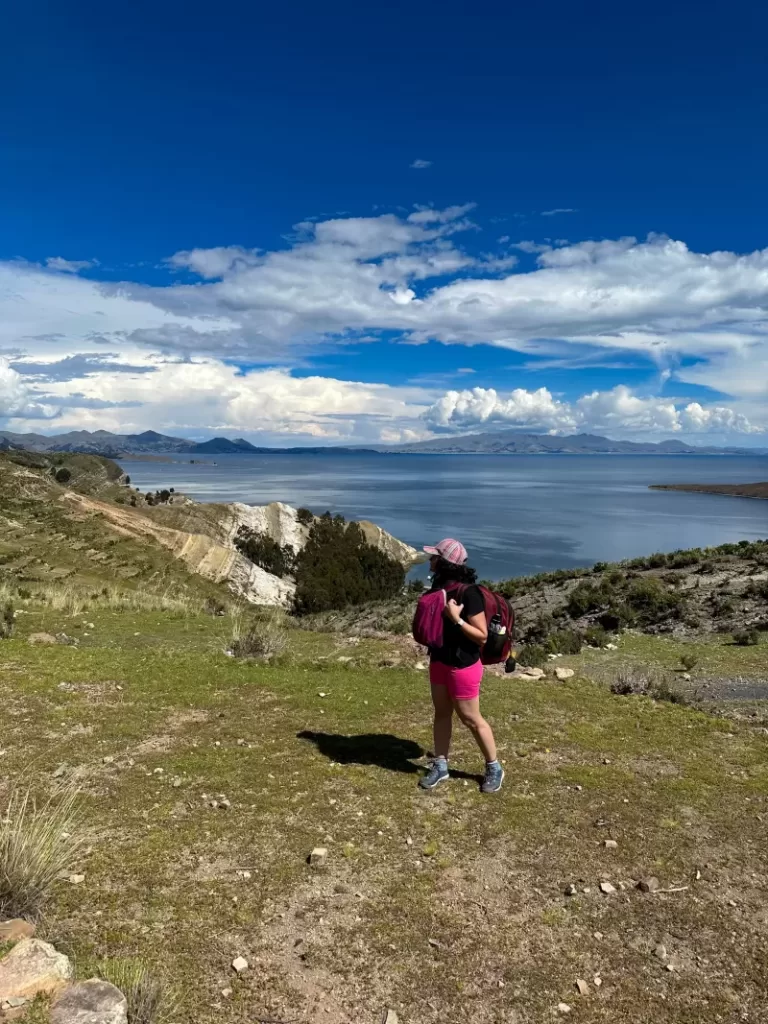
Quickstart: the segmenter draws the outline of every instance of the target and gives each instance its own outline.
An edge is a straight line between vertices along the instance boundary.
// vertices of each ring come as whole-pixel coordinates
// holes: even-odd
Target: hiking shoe
[[[505,775],[504,770],[500,763],[496,763],[487,765],[485,775],[481,787],[481,792],[487,794],[495,793],[500,790]]]
[[[446,762],[431,761],[427,773],[419,781],[419,787],[423,789],[428,790],[435,788],[439,783],[449,778],[449,773]]]

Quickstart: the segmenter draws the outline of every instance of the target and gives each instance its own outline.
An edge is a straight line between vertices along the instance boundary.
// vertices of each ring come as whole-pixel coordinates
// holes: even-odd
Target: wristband
[[[460,617],[457,621],[457,625],[461,626],[465,626],[467,625],[466,621],[462,618]]]

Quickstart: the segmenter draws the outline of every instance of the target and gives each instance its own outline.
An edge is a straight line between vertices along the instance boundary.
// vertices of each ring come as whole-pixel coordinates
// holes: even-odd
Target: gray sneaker
[[[446,763],[434,760],[430,764],[426,773],[419,781],[419,787],[428,790],[435,788],[441,782],[449,779],[449,772]]]
[[[490,794],[498,792],[502,785],[505,774],[503,768],[500,763],[496,762],[495,764],[487,764],[485,775],[481,787],[481,792],[485,794]]]

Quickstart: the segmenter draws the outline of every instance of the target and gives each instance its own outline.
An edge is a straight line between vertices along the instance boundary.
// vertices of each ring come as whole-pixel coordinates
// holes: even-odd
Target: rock
[[[655,946],[653,952],[654,956],[661,960],[666,960],[668,955],[667,950],[665,945],[660,943]]]
[[[51,1008],[50,1019],[51,1024],[127,1024],[127,999],[113,984],[94,978],[74,985],[64,990],[56,999]]]
[[[237,974],[241,974],[247,970],[249,966],[248,962],[243,956],[237,956],[232,963],[232,968]]]
[[[617,645],[613,643],[608,643],[605,645],[605,649],[613,651],[618,650],[618,645]]]
[[[51,945],[36,938],[28,938],[20,941],[13,948],[0,962],[0,1002],[19,997],[31,999],[40,993],[54,993],[72,979],[74,971],[70,960]]]
[[[603,844],[606,849],[618,849],[618,842],[612,839],[606,839]]]
[[[518,668],[518,671],[521,676],[534,679],[542,679],[545,675],[544,669],[530,666],[523,666]]]
[[[326,847],[316,847],[310,852],[309,862],[310,866],[317,868],[323,867],[326,863],[328,851]]]
[[[603,938],[603,933],[599,931],[596,931],[593,935],[593,936],[597,941],[601,941]]]
[[[559,1013],[565,1015],[571,1013],[571,1006],[563,1002],[560,1002],[557,1008]]]
[[[226,999],[231,997],[233,991],[230,987],[226,987],[221,990],[221,996]]]
[[[383,1024],[399,1024],[398,1014],[392,1009],[388,1009],[386,1012]]]
[[[650,876],[642,879],[638,882],[638,888],[645,893],[650,893],[658,891],[660,887],[660,883],[658,878],[654,876]]]
[[[428,663],[421,661],[417,661],[414,666],[415,670],[423,671],[428,669]],[[392,1012],[394,1011],[389,1011]]]
[[[588,984],[584,979],[578,978],[575,983],[578,991],[581,996],[587,996],[590,990]]]
[[[85,874],[71,874],[66,877],[66,881],[73,885],[78,885],[82,883],[85,879]]]
[[[577,893],[577,887],[573,884],[569,884],[564,891],[564,895],[569,896],[575,896]]]
[[[563,681],[571,678],[575,675],[575,671],[572,669],[560,666],[556,666],[554,672],[557,679]]]
[[[602,983],[602,979],[599,975],[595,975],[593,979],[593,982],[596,988],[597,988],[601,987]]]
[[[608,881],[600,882],[600,887],[601,891],[605,894],[611,894],[617,891],[615,887]]]
[[[682,674],[681,678],[685,681],[689,682],[692,678],[691,674],[687,672],[686,672]]]
[[[31,645],[55,645],[59,643],[57,637],[49,633],[43,632],[40,632],[29,635],[28,642]]]
[[[0,922],[0,944],[5,943],[15,943],[23,939],[34,937],[36,929],[34,924],[21,919],[13,919],[8,921]]]

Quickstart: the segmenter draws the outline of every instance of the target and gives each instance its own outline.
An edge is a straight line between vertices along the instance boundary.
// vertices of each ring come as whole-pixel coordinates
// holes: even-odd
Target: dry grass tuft
[[[288,642],[288,635],[284,625],[284,617],[280,612],[271,610],[255,621],[251,621],[246,629],[243,613],[239,610],[233,614],[233,626],[231,652],[235,658],[258,658],[266,660],[281,655],[286,649]]]
[[[94,832],[84,824],[78,805],[78,789],[72,785],[57,791],[39,807],[30,792],[12,791],[0,824],[0,917],[19,917],[34,919],[39,916],[58,877],[73,866],[75,859],[95,837]]]
[[[163,1024],[174,1017],[178,1004],[178,993],[161,977],[153,973],[142,960],[126,959],[107,961],[99,965],[98,971],[99,975],[117,987],[126,996],[128,1024]]]

